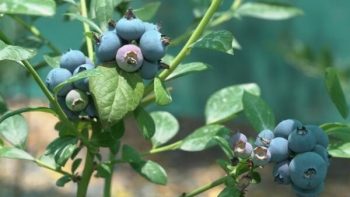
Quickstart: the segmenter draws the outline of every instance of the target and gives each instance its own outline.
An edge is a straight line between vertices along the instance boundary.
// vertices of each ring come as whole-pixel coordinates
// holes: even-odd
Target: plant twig
[[[86,42],[87,50],[89,59],[93,62],[94,62],[93,48],[93,44],[91,39],[87,34],[89,31],[90,33],[90,28],[88,24],[84,23],[83,24],[84,31]],[[80,3],[81,14],[82,16],[87,18],[88,17],[87,10],[86,0],[81,0]]]

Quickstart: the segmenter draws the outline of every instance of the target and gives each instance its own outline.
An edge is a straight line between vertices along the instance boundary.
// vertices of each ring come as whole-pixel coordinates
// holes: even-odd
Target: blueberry
[[[321,145],[317,144],[312,151],[320,155],[328,165],[330,164],[329,161],[329,155],[327,149],[325,148]]]
[[[165,55],[166,51],[166,46],[170,43],[169,38],[165,37],[162,36],[161,33],[155,30],[149,30],[144,33],[141,38],[140,41],[139,45],[143,54],[145,58],[146,59],[152,61],[157,61],[161,59]]]
[[[275,137],[282,137],[286,139],[288,139],[289,134],[291,133],[295,130],[302,127],[302,123],[300,121],[292,119],[282,120],[275,128],[274,131]]]
[[[263,146],[257,146],[253,151],[252,158],[252,162],[257,166],[263,166],[267,164],[270,160],[271,158],[271,154],[269,150],[265,147]]]
[[[78,50],[69,50],[69,51],[63,54],[60,59],[60,67],[64,68],[68,70],[72,73],[73,73],[76,68],[81,65],[85,63],[86,59],[85,55],[80,51]]]
[[[257,146],[263,146],[268,147],[270,143],[270,141],[274,138],[274,134],[271,130],[265,129],[266,130],[262,130],[258,135],[256,139],[255,144]]]
[[[295,156],[291,161],[289,167],[291,179],[294,185],[302,189],[314,189],[321,184],[324,180],[326,176],[327,172],[327,165],[326,163],[319,154],[312,152],[305,152],[307,153],[302,153]]]
[[[117,52],[116,57],[117,65],[123,70],[127,72],[133,72],[139,69],[143,63],[143,56],[139,47],[135,45],[131,44],[130,44],[122,46]]]
[[[273,173],[274,181],[280,184],[282,184],[287,185],[291,183],[290,177],[289,166],[289,161],[286,160],[275,164],[273,169]]]
[[[57,97],[57,100],[64,113],[65,113],[68,118],[68,119],[73,120],[79,120],[79,113],[71,111],[67,106],[65,101],[65,97],[59,97],[61,96]]]
[[[157,24],[150,23],[148,22],[144,22],[145,30],[146,31],[154,30],[159,31],[159,28]]]
[[[250,157],[252,153],[253,149],[252,145],[248,142],[239,141],[234,148],[234,152],[237,157],[245,159],[246,158]]]
[[[107,31],[106,33],[105,31],[97,41],[96,46],[96,55],[101,62],[106,62],[114,60],[116,54],[118,49],[122,46],[121,41],[114,31]]]
[[[316,188],[312,189],[304,189],[300,188],[297,186],[293,184],[292,185],[293,191],[296,193],[297,197],[319,197],[320,193],[323,191],[324,187],[324,183],[319,184]]]
[[[131,9],[129,9],[126,13],[124,17],[117,22],[116,26],[116,30],[119,36],[124,39],[128,41],[134,40],[138,40],[142,35],[145,31],[145,26],[142,20],[138,19],[133,13]]]
[[[94,64],[88,57],[85,57],[85,64],[95,65]]]
[[[84,110],[87,106],[89,102],[88,96],[83,92],[79,90],[75,89],[73,89],[66,95],[65,100],[67,107],[72,111],[76,112],[80,112]]]
[[[329,141],[328,135],[318,126],[314,125],[305,125],[305,128],[310,131],[313,132],[316,138],[316,143],[321,145],[326,148],[328,147]]]
[[[288,158],[289,157],[288,140],[285,140],[287,139],[281,137],[277,137],[277,138],[272,139],[269,147],[268,148],[271,154],[271,161],[274,162],[279,162],[284,160]]]
[[[74,87],[78,89],[86,92],[89,91],[89,85],[88,78],[84,78],[74,82]],[[80,66],[74,70],[73,75],[75,75],[86,70],[89,70],[94,68],[94,65],[88,64],[84,64]]]
[[[288,140],[288,145],[291,150],[297,153],[300,153],[310,151],[315,147],[316,143],[316,138],[313,132],[304,127],[303,127],[300,129],[295,130],[289,135]]]
[[[234,149],[234,148],[237,144],[237,143],[241,141],[245,143],[247,142],[247,137],[243,134],[239,132],[237,132],[232,136],[231,136],[230,140],[230,144],[233,149]]]
[[[48,74],[46,78],[45,83],[49,90],[53,92],[54,88],[61,83],[69,79],[72,75],[70,71],[66,69],[62,68],[53,68]],[[70,84],[67,84],[56,94],[59,96],[64,96],[74,87]]]
[[[97,117],[97,113],[98,114],[94,103],[90,98],[88,106],[86,107],[85,112],[89,117],[94,118],[92,117]]]
[[[159,70],[159,62],[150,62],[146,60],[144,60],[140,70],[140,74],[143,79],[147,79],[149,80],[155,78],[156,75]]]

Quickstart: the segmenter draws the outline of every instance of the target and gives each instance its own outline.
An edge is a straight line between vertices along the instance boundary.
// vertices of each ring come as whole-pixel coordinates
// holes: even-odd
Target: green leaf
[[[0,135],[1,135],[8,141],[12,144],[19,148],[24,148],[27,139],[28,131],[28,127],[25,119],[20,115],[15,115],[13,116],[8,118],[2,122],[0,124]]]
[[[67,175],[65,175],[63,176],[56,181],[56,185],[59,187],[64,187],[66,183],[70,182],[71,181],[71,177]]]
[[[167,142],[175,136],[179,130],[179,124],[177,120],[173,115],[168,112],[162,111],[156,111],[158,112],[153,112],[150,114],[155,124],[155,132],[152,138],[151,139],[153,146],[153,147],[157,147]]]
[[[158,10],[161,4],[161,2],[157,1],[149,3],[148,3],[142,6],[144,7],[137,9],[134,10],[134,14],[139,18],[142,20],[146,21],[150,20],[154,17]]]
[[[1,0],[0,7],[0,13],[11,14],[19,14],[32,15],[51,16],[55,14],[56,6],[55,1],[53,0]]]
[[[329,123],[321,125],[321,128],[326,132],[329,137],[329,147],[336,147],[336,148],[341,145],[344,144],[348,143],[350,140],[350,125],[342,123]]]
[[[95,10],[96,18],[99,24],[103,26],[107,26],[108,21],[112,19],[113,18],[114,4],[114,0],[98,0],[94,5],[93,9]]]
[[[106,125],[113,125],[119,121],[130,111],[134,111],[139,104],[143,96],[144,88],[143,81],[138,74],[133,73],[129,73],[119,70],[115,68],[110,68],[99,66],[95,69],[99,70],[102,74],[98,76],[92,77],[89,79],[90,87],[96,105],[99,113],[99,117],[101,122]]]
[[[330,145],[328,149],[328,153],[333,157],[340,158],[350,158],[350,142],[346,142],[348,143],[344,143],[334,144]]]
[[[57,56],[53,57],[47,55],[43,55],[45,56],[43,57],[46,63],[52,68],[56,68],[60,67],[60,60],[61,56]]]
[[[79,21],[88,25],[94,30],[101,34],[103,31],[101,30],[97,24],[96,24],[91,20],[87,18],[77,14],[73,13],[66,13],[68,14],[64,14],[72,18],[73,19],[79,20]]]
[[[76,4],[75,0],[63,0],[63,1],[71,4],[77,6],[77,2]]]
[[[64,166],[67,161],[71,156],[77,147],[77,141],[78,141],[76,137],[61,137],[54,140],[54,141],[50,143],[46,149],[45,153],[46,157],[48,155],[52,155],[56,163],[60,166]]]
[[[8,110],[7,105],[5,101],[1,95],[0,96],[0,115],[4,114],[7,110]]]
[[[236,188],[232,186],[230,186],[225,188],[219,193],[218,197],[240,197],[241,195],[240,191]]]
[[[252,183],[257,184],[259,184],[261,181],[261,177],[259,173],[255,171],[254,171],[250,174],[252,178]]]
[[[137,150],[136,150],[132,147],[127,145],[123,145],[122,150],[122,159],[130,163],[138,163],[143,161],[141,156]]]
[[[192,73],[199,72],[207,70],[210,66],[201,62],[191,62],[193,63],[182,64],[178,65],[176,69],[166,78],[167,81],[173,79],[187,75]]]
[[[137,125],[139,129],[142,133],[143,137],[147,139],[151,139],[155,132],[155,123],[149,113],[146,112],[142,107],[138,107],[134,112],[134,115],[137,122]]]
[[[268,129],[272,130],[275,126],[275,118],[273,113],[269,106],[258,96],[252,94],[248,92],[244,92],[243,97],[243,103],[244,111],[245,115],[252,125],[257,132],[261,131],[264,129]]]
[[[82,160],[83,159],[79,158],[75,160],[74,161],[71,167],[71,172],[74,174],[80,165],[82,161]]]
[[[10,45],[5,44],[4,42],[0,40],[0,62],[1,60],[5,60],[20,61],[30,59],[36,55],[36,51],[33,49],[29,49],[18,46]],[[1,9],[1,5],[0,7]]]
[[[284,4],[270,3],[248,2],[238,8],[236,12],[239,16],[246,16],[270,20],[281,20],[288,19],[293,17],[298,16],[303,14],[303,11],[295,7],[288,5]]]
[[[220,31],[215,31],[205,35],[196,42],[194,43],[193,47],[211,49],[211,50],[215,50],[227,53],[233,55],[233,44],[237,45],[236,44],[237,42],[233,37],[232,33],[226,30],[218,30]]]
[[[255,95],[260,95],[260,89],[256,84],[252,83],[250,84],[244,84],[226,87],[218,91],[211,95],[206,104],[205,110],[206,122],[208,124],[224,122],[232,119],[235,115],[243,110],[243,106],[242,101],[243,92],[246,91],[251,93]]]
[[[157,77],[154,80],[154,91],[156,99],[155,102],[160,105],[167,105],[171,103],[172,102],[172,98],[170,94],[166,88],[163,82]]]
[[[327,90],[330,97],[336,107],[343,118],[346,118],[347,117],[349,113],[348,106],[344,93],[341,86],[339,78],[337,72],[335,68],[327,68],[325,74],[325,81]]]
[[[213,138],[219,146],[223,151],[227,157],[229,159],[235,158],[234,157],[234,155],[232,149],[229,144],[227,140],[222,137],[218,136],[214,136]]]
[[[135,171],[148,180],[154,183],[162,185],[166,185],[167,181],[167,176],[166,172],[163,167],[156,163],[152,161],[149,160],[147,161],[136,163],[131,163],[131,165]]]
[[[21,108],[13,111],[9,111],[3,114],[0,118],[0,124],[5,120],[13,116],[27,112],[42,112],[49,113],[55,115],[56,115],[56,112],[50,108],[46,107],[24,107],[26,108]]]
[[[98,165],[97,170],[97,175],[98,177],[102,177],[104,178],[108,177],[112,174],[112,170],[110,166],[106,164],[102,163],[103,164]]]
[[[216,136],[227,137],[230,132],[228,129],[221,125],[206,125],[196,130],[184,139],[183,140],[181,145],[180,148],[181,149],[185,151],[201,151],[208,148],[213,146],[216,145],[216,141],[212,139]]]
[[[12,147],[0,147],[0,158],[18,159],[34,161],[35,159],[28,153],[21,149],[16,148]]]
[[[123,121],[121,121],[109,128],[105,128],[100,131],[96,131],[98,132],[96,136],[93,140],[96,140],[98,146],[103,147],[107,147],[114,151],[116,151],[115,148],[119,145],[120,141],[120,139],[124,134],[125,130]]]

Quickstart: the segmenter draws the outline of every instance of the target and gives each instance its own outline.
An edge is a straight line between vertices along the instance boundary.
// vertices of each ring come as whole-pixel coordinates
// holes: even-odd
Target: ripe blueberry
[[[234,152],[237,157],[245,159],[246,158],[250,157],[252,153],[253,149],[252,145],[248,142],[239,141],[234,148]]]
[[[101,37],[97,40],[96,47],[96,55],[101,62],[104,62],[111,61],[114,59],[118,49],[122,46],[121,41],[114,31],[106,31],[108,32],[104,32]]]
[[[146,60],[144,60],[140,70],[140,74],[143,79],[152,79],[156,76],[160,66],[159,67],[159,62],[150,62]]]
[[[87,92],[85,91],[89,91],[89,85],[88,78],[84,78],[74,82],[74,87],[78,89]],[[74,70],[73,75],[75,75],[86,70],[89,70],[94,68],[94,65],[88,64],[84,64],[80,66]]]
[[[64,68],[68,70],[72,73],[73,73],[76,68],[81,65],[85,63],[86,59],[85,55],[80,51],[78,50],[69,50],[69,51],[63,54],[60,59],[60,67]]]
[[[291,150],[297,153],[300,153],[310,151],[315,147],[316,143],[316,138],[313,132],[308,129],[304,127],[303,128],[294,130],[289,136],[288,139],[288,145]]]
[[[320,155],[328,165],[330,164],[329,161],[329,157],[327,149],[325,148],[321,145],[317,144],[312,151]]]
[[[86,56],[85,63],[86,64],[94,65],[94,63],[87,57]]]
[[[142,35],[145,31],[145,26],[143,22],[134,15],[131,9],[129,9],[126,13],[124,17],[117,22],[116,27],[117,34],[123,39],[127,40],[128,41],[134,40],[138,40]]]
[[[302,127],[302,123],[297,120],[291,119],[281,121],[275,128],[274,131],[275,137],[282,137],[286,139],[288,139],[289,134],[293,132],[295,130]]]
[[[238,142],[242,141],[242,142],[246,143],[247,141],[247,137],[243,134],[239,132],[236,132],[235,134],[231,136],[230,140],[230,144],[233,149],[234,149]]]
[[[158,25],[152,23],[146,22],[144,22],[145,30],[145,31],[154,30],[159,31],[159,29]]]
[[[324,187],[324,183],[319,184],[316,188],[312,189],[304,189],[300,188],[297,186],[293,184],[292,185],[293,191],[296,193],[297,197],[319,197],[320,193],[323,191]]]
[[[85,112],[89,117],[94,118],[92,117],[97,117],[97,111],[93,101],[92,102],[92,98],[91,100],[90,98],[88,106],[86,107]]]
[[[284,184],[286,185],[291,183],[289,169],[289,161],[286,160],[275,164],[273,169],[273,173],[274,181],[280,184]]]
[[[122,46],[117,52],[116,57],[117,65],[123,70],[127,72],[133,72],[139,69],[141,66],[143,62],[143,56],[139,47],[135,45],[131,44],[130,44]]]
[[[305,128],[310,131],[315,135],[316,139],[316,143],[321,145],[326,148],[328,147],[329,141],[328,135],[318,126],[314,125],[305,125]]]
[[[53,68],[48,74],[45,81],[46,85],[50,91],[53,91],[56,86],[65,81],[69,79],[72,75],[70,71],[66,69],[62,68]],[[74,87],[70,84],[67,84],[56,94],[59,96],[64,96]]]
[[[302,153],[295,156],[291,161],[289,167],[291,179],[294,185],[300,188],[305,189],[314,189],[321,184],[324,180],[326,176],[327,172],[327,165],[326,163],[319,154],[312,152],[305,152],[307,153]]]
[[[65,101],[68,108],[69,109],[72,111],[76,112],[80,112],[84,110],[87,106],[89,102],[88,96],[83,92],[79,90],[75,89],[72,89],[66,96]]]
[[[161,33],[155,30],[149,30],[144,33],[141,38],[140,41],[139,45],[143,54],[145,58],[146,59],[152,61],[157,61],[161,59],[165,55],[166,51],[166,46],[170,43],[170,39],[161,35]]]
[[[271,141],[274,137],[274,133],[270,130],[266,129],[264,130],[262,130],[258,135],[256,139],[255,144],[257,146],[263,146],[267,147],[269,146]]]
[[[57,99],[58,102],[63,111],[70,120],[79,120],[79,113],[71,111],[67,106],[65,101],[65,97],[58,96]]]
[[[263,166],[267,164],[270,160],[271,158],[271,154],[269,150],[265,147],[263,146],[259,146],[255,148],[252,155],[252,162],[257,166]]]
[[[285,140],[287,139],[281,137],[277,137],[277,138],[272,139],[269,147],[268,148],[271,154],[271,161],[274,162],[279,162],[284,160],[288,158],[289,157],[288,140]]]

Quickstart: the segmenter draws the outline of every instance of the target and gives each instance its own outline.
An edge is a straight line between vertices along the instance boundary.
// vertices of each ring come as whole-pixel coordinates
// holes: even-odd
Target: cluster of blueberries
[[[138,71],[143,79],[153,79],[159,70],[166,67],[161,61],[166,52],[166,46],[170,43],[170,39],[159,32],[159,27],[155,24],[144,22],[135,16],[130,8],[126,13],[123,18],[116,22],[109,22],[109,30],[105,32],[100,36],[96,38],[96,56],[100,62],[105,62],[116,61],[119,68],[127,72],[136,72]]]
[[[247,141],[247,137],[243,134],[238,132],[231,137],[231,143],[236,157],[244,159],[250,159],[255,166],[263,166],[269,163],[274,163],[273,174],[275,182],[286,185],[291,184],[293,189],[298,197],[318,197],[324,187],[324,182],[327,172],[329,164],[329,157],[327,149],[329,141],[327,134],[319,127],[314,125],[303,125],[299,120],[288,119],[279,123],[273,131],[265,129],[259,133],[254,144],[255,148]]]
[[[58,91],[57,95],[57,99],[62,109],[70,120],[77,120],[82,117],[85,116],[89,118],[93,118],[97,116],[96,109],[91,95],[89,91],[89,87],[88,78],[84,78],[69,84],[66,84],[63,88]],[[83,71],[91,69],[95,67],[93,63],[80,51],[76,50],[70,50],[62,55],[60,59],[60,67],[54,68],[49,72],[46,78],[45,83],[49,90],[53,92],[55,88],[61,83],[67,80],[74,75]]]

